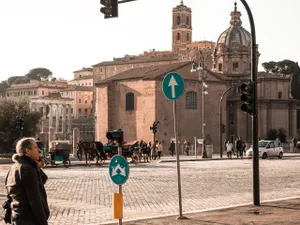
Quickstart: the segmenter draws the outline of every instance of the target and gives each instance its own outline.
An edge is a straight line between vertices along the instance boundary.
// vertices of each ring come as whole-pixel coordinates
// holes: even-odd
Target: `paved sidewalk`
[[[277,224],[292,225],[300,224],[300,197],[296,198],[293,198],[275,201],[264,202],[259,206],[247,205],[236,207],[226,208],[214,210],[190,213],[184,215],[189,219],[183,220],[177,220],[177,216],[172,216],[157,218],[152,218],[140,220],[132,221],[124,221],[124,225],[164,225],[168,224],[177,225],[242,225],[272,225]]]
[[[195,155],[190,155],[188,156],[184,155],[180,155],[180,161],[195,161],[214,160],[231,160],[227,158],[226,154],[223,154],[223,156],[221,159],[219,152],[218,154],[214,154],[213,153],[212,158],[202,158],[202,156],[201,155],[196,157]],[[173,156],[173,157],[169,155],[164,155],[166,156],[161,157],[161,159],[157,161],[162,163],[166,162],[176,162],[176,155]],[[299,157],[300,157],[300,153],[284,153],[283,156],[284,158]],[[237,159],[235,155],[234,157],[233,155],[232,160],[242,160],[239,158]],[[242,159],[252,159],[249,157],[243,156],[245,157]]]

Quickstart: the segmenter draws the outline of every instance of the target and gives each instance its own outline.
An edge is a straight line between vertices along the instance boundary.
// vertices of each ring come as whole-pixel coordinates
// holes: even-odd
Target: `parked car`
[[[263,160],[264,159],[268,157],[277,157],[281,159],[283,156],[283,149],[280,141],[276,140],[260,140],[258,144],[259,150],[259,158],[260,156]],[[246,156],[251,157],[252,157],[253,153],[252,145],[246,152]]]

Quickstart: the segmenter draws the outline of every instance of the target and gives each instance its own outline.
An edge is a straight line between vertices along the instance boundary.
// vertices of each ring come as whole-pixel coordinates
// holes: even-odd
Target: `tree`
[[[30,79],[41,80],[39,81],[43,80],[41,81],[47,80],[51,80],[52,78],[52,73],[49,69],[43,68],[36,68],[32,69],[24,76]]]
[[[23,136],[34,136],[38,131],[37,125],[42,115],[38,112],[30,112],[29,105],[29,101],[20,101],[16,102],[11,100],[1,100],[0,109],[0,152],[13,152],[13,145],[20,137],[20,131],[16,129],[16,122],[17,116],[22,116],[25,125],[24,127]]]
[[[293,98],[300,100],[300,68],[297,62],[285,59],[285,60],[280,61],[276,62],[272,61],[263,63],[262,65],[264,68],[266,72],[271,72],[276,74],[280,74],[287,75],[292,74],[291,91]]]

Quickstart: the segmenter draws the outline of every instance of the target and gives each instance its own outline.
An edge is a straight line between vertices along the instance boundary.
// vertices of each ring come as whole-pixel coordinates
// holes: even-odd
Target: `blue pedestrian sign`
[[[182,77],[176,72],[169,72],[164,78],[162,84],[162,89],[165,96],[167,98],[171,100],[175,100],[181,97],[184,92],[184,81]]]
[[[122,156],[118,155],[115,155],[111,160],[109,166],[109,174],[111,179],[115,184],[119,185],[123,185],[127,180],[129,176],[129,168],[127,160]]]

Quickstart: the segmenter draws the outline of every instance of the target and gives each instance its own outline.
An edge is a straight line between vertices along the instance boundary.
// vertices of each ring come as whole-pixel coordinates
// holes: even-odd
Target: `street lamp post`
[[[207,95],[209,93],[204,89],[208,87],[206,83],[205,82],[205,73],[202,66],[204,65],[204,58],[201,64],[201,62],[194,62],[192,67],[191,72],[195,72],[198,71],[198,78],[200,82],[201,80],[201,119],[202,127],[201,125],[202,141],[202,158],[207,158],[207,154],[205,146],[205,125],[206,127],[205,120],[205,95]]]
[[[220,157],[222,158],[223,149],[222,146],[223,146],[222,141],[222,102],[223,98],[228,91],[234,88],[239,87],[237,86],[233,86],[229,88],[222,94],[222,95],[220,99],[219,108],[219,137],[220,153]]]

